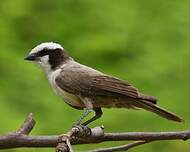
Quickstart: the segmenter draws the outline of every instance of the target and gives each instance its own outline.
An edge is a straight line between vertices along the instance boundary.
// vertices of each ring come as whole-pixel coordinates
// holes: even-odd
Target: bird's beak
[[[31,54],[27,56],[24,60],[35,61],[36,59],[36,55],[35,54]]]

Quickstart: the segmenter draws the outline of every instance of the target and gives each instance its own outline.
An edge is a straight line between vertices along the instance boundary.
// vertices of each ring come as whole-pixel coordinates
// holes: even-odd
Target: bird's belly
[[[63,89],[58,88],[53,89],[55,90],[56,94],[60,96],[66,103],[74,107],[83,108],[84,106],[83,102],[80,100],[80,98],[74,95],[62,90]]]
[[[62,95],[61,96],[66,103],[72,106],[78,108],[76,107],[80,108],[84,108],[84,104],[83,103],[80,99],[80,98],[74,95],[64,91],[62,91]]]

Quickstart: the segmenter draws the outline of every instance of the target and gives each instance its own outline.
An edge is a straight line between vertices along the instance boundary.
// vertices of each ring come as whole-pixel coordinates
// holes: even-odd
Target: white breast
[[[63,90],[57,85],[55,80],[58,75],[60,74],[61,70],[62,69],[58,69],[58,70],[48,73],[48,79],[55,93],[61,97],[67,104],[78,107],[83,107],[83,104],[78,97]]]

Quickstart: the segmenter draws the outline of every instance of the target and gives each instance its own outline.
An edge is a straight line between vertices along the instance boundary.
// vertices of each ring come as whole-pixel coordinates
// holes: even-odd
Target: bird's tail
[[[158,106],[157,105],[145,100],[142,100],[138,102],[135,106],[139,108],[146,109],[144,110],[150,111],[160,116],[169,120],[175,121],[178,122],[184,122],[184,120],[180,117],[173,113],[166,110],[165,109]]]

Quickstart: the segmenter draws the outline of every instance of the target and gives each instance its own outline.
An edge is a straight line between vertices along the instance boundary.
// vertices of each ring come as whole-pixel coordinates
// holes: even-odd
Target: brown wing
[[[139,97],[138,92],[138,90],[127,82],[125,81],[123,81],[113,77],[105,75],[101,75],[103,76],[94,76],[92,79],[92,83],[94,87],[95,90],[98,90],[105,91],[118,94],[127,96],[133,98],[137,98]]]
[[[65,91],[69,93],[78,95],[91,96],[93,92],[90,91],[92,87],[92,83],[89,75],[84,73],[85,72],[78,72],[70,70],[66,71],[64,71],[59,74],[56,78],[55,80],[57,85]]]
[[[81,71],[67,70],[67,71],[59,73],[61,74],[56,78],[56,82],[59,87],[68,92],[74,94],[76,94],[88,97],[93,96],[125,96],[133,98],[143,99],[153,101],[155,100],[155,98],[141,94],[140,94],[136,88],[131,85],[126,81],[120,80],[116,78],[106,75],[96,74],[92,75],[85,71]]]
[[[165,110],[165,109],[159,107],[152,103],[156,103],[156,99],[153,97],[144,95],[138,92],[138,90],[127,82],[118,79],[110,76],[98,74],[90,74],[86,71],[87,72],[83,71],[78,72],[74,71],[65,71],[67,72],[63,72],[56,78],[56,82],[59,87],[68,92],[74,94],[83,95],[81,96],[88,97],[101,96],[112,97],[120,95],[137,99],[141,99],[139,100],[131,100],[134,101],[132,105],[128,103],[127,107],[133,108],[136,107],[144,109],[155,113],[161,116],[170,120],[178,121],[179,122],[183,121],[181,118],[174,114]]]

